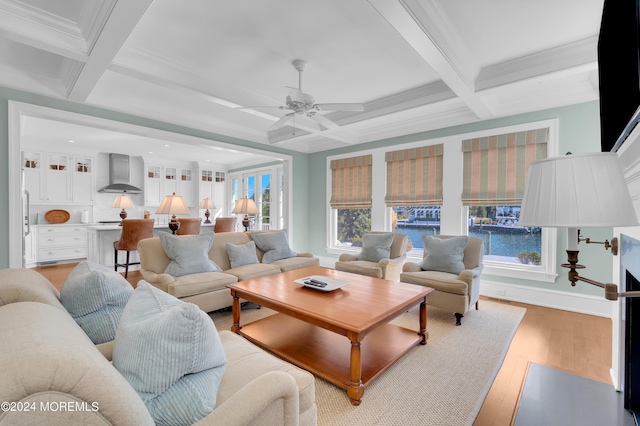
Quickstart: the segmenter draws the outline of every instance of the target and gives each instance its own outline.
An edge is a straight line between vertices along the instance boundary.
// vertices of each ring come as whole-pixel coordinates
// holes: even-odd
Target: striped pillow
[[[117,330],[113,348],[113,365],[133,387],[145,403],[156,424],[168,425],[191,424],[211,413],[215,407],[218,389],[226,364],[226,357],[217,331],[209,316],[196,305],[183,302],[141,280],[126,306]]]
[[[84,260],[80,262],[69,274],[60,292],[61,303],[77,323],[90,338],[94,344],[105,343],[114,339],[119,320],[125,305],[133,292],[132,285],[118,273],[104,266]]]

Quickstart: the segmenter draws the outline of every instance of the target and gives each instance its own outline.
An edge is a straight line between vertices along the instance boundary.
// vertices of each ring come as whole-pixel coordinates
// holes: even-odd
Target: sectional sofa
[[[227,232],[213,234],[213,241],[207,255],[221,270],[192,273],[176,276],[165,272],[172,261],[166,251],[160,236],[140,241],[138,248],[140,260],[140,271],[144,280],[154,286],[184,301],[197,304],[205,313],[231,306],[232,298],[226,285],[241,281],[270,275],[311,266],[319,266],[319,259],[308,253],[294,253],[289,247],[285,231],[269,231]],[[202,237],[182,236],[174,238],[198,238]]]
[[[0,425],[33,425],[38,424],[75,425],[153,425],[154,421],[148,408],[148,403],[118,369],[117,360],[120,328],[114,341],[95,345],[60,301],[60,294],[46,278],[31,269],[0,269],[0,363],[3,373],[0,382]],[[316,425],[317,411],[315,400],[315,380],[311,374],[271,355],[230,331],[219,331],[219,341],[226,355],[226,365],[221,376],[214,410],[193,424],[202,425],[251,425],[255,424],[282,425]],[[146,359],[157,354],[159,346],[151,344],[146,348],[142,340],[134,342],[133,352]],[[135,294],[145,288],[172,300],[176,299],[147,285],[139,285],[127,303],[132,303]],[[199,308],[189,305],[198,315],[208,317]],[[162,368],[156,368],[161,374],[167,367],[166,362]],[[126,307],[118,328],[123,324]],[[145,328],[151,325],[147,322],[140,324]]]

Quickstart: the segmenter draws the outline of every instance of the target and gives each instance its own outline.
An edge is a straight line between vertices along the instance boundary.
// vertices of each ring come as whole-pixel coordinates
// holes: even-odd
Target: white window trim
[[[547,120],[449,136],[445,137],[374,149],[366,152],[372,155],[372,186],[374,190],[372,194],[372,229],[390,231],[390,222],[391,208],[386,207],[384,200],[384,191],[376,191],[376,188],[386,188],[386,174],[385,153],[389,151],[439,144],[443,144],[445,149],[444,155],[443,198],[441,228],[441,234],[466,235],[468,232],[467,222],[468,207],[462,205],[460,198],[462,191],[462,157],[461,142],[466,139],[490,136],[500,134],[518,132],[546,127],[549,127],[549,140],[547,146],[547,157],[558,156],[558,119]],[[542,261],[540,266],[512,264],[492,261],[485,258],[483,274],[536,281],[555,282],[557,262],[557,230],[553,228],[542,228]],[[326,249],[328,253],[338,255],[345,253],[359,253],[360,249],[335,245],[335,236],[337,232],[337,212],[330,207],[331,187],[331,173],[330,164],[332,160],[347,158],[363,154],[364,153],[355,151],[350,153],[326,157],[327,183],[326,205],[327,209],[327,222]],[[421,262],[421,257],[411,254],[406,257],[408,262]]]

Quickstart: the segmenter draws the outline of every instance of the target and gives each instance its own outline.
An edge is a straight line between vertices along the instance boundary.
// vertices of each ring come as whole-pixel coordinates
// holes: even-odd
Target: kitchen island
[[[113,268],[115,264],[113,243],[121,238],[122,227],[115,223],[87,225],[87,258],[89,261]],[[171,233],[167,223],[156,223],[154,226],[154,236],[158,236],[164,232]],[[213,224],[201,224],[201,233],[209,232],[213,232]],[[137,251],[130,253],[130,262],[139,262],[139,257]],[[118,263],[124,263],[126,252],[122,251],[118,253],[121,257]],[[139,269],[139,265],[131,265],[128,270],[135,270]]]

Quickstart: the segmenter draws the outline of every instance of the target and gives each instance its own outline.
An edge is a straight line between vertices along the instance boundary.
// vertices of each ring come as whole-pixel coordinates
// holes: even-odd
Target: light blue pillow
[[[259,263],[256,252],[256,245],[254,241],[249,241],[248,243],[241,245],[236,245],[229,243],[226,244],[227,251],[230,263],[231,268],[234,268],[246,265]]]
[[[277,231],[250,232],[250,236],[257,246],[263,253],[262,263],[271,263],[277,260],[289,258],[297,256],[297,253],[291,250],[289,246],[287,235],[285,230],[281,230]]]
[[[215,326],[211,318],[196,305],[181,301],[141,280],[126,306],[122,315],[115,338],[112,355],[113,365],[137,392],[146,405],[156,424],[169,425],[184,425],[194,423],[212,412],[215,407],[219,385],[226,365],[225,353]]]
[[[214,233],[207,233],[195,235],[184,235],[180,236],[167,233],[161,233],[159,237],[164,250],[171,261],[165,270],[165,273],[176,277],[189,274],[207,272],[221,272],[221,268],[208,257],[209,251],[213,242],[214,237]]]
[[[394,237],[394,233],[370,233],[364,235],[362,239],[363,241],[362,249],[361,253],[357,256],[358,260],[365,260],[373,262],[377,262],[383,259],[390,257],[390,250]]]
[[[99,264],[84,260],[79,263],[69,274],[60,292],[61,303],[77,323],[90,338],[94,344],[105,343],[114,339],[116,331],[123,309],[133,292],[133,288],[129,282],[118,273],[111,269]]]
[[[432,270],[458,274],[466,268],[463,262],[464,253],[469,237],[465,236],[459,236],[446,239],[442,239],[427,235],[423,235],[423,242],[425,254],[421,267],[424,270]]]

